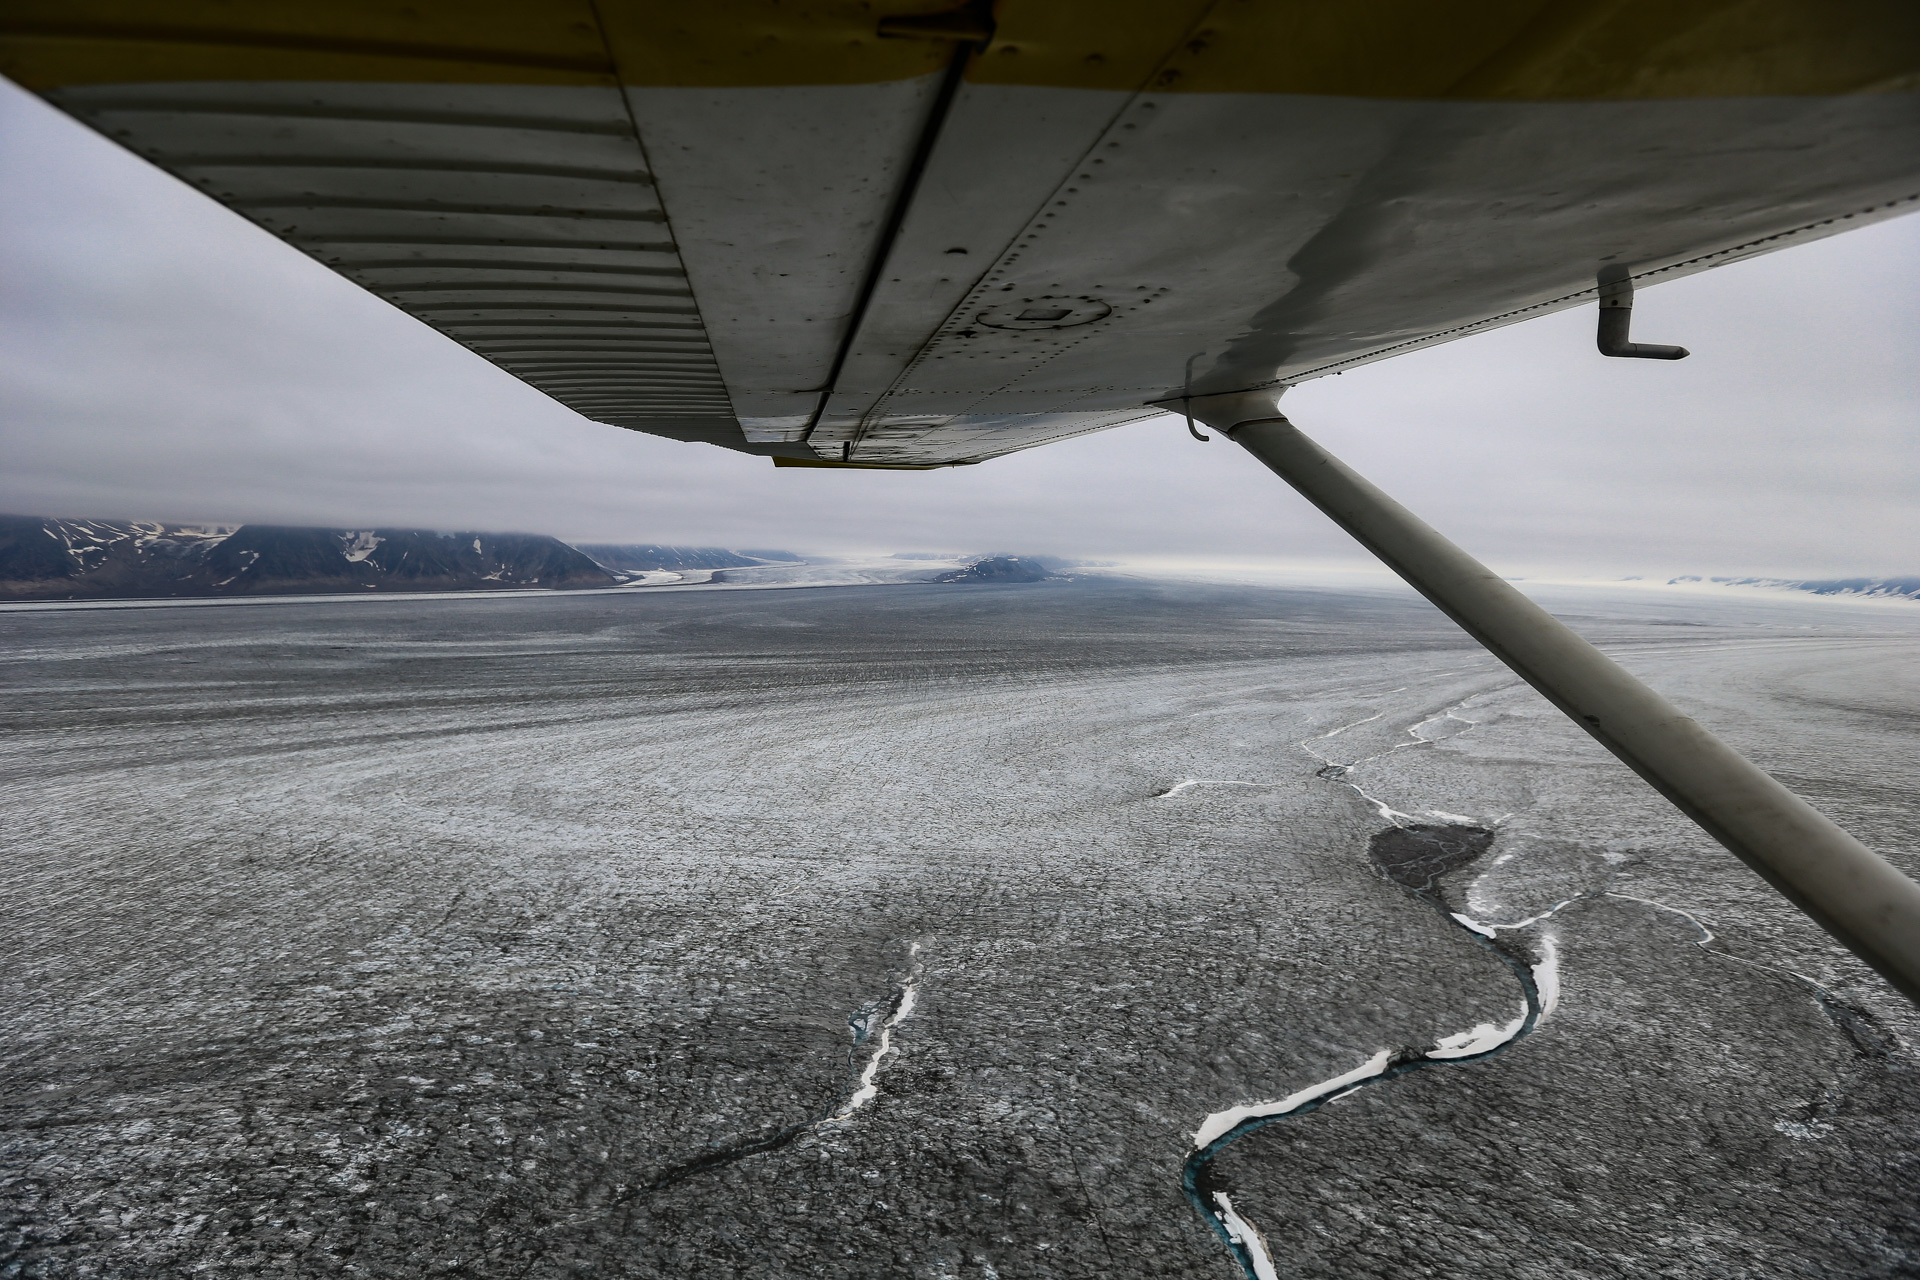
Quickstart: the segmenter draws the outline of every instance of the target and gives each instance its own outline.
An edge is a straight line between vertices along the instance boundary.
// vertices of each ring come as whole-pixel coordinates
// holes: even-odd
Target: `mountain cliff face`
[[[481,589],[606,587],[627,580],[562,541],[539,535],[380,529],[350,530],[267,526],[173,526],[160,523],[0,516],[0,598],[42,599]]]

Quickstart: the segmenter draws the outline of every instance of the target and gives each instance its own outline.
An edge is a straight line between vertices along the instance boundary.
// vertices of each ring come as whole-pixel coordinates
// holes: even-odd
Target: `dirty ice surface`
[[[0,1273],[10,1277],[473,1276],[1216,1277],[1245,1271],[1182,1190],[1193,1135],[1213,1118],[1317,1090],[1382,1054],[1499,1050],[1477,1061],[1437,1060],[1237,1138],[1211,1162],[1212,1205],[1275,1277],[1905,1276],[1920,1268],[1915,1019],[1883,985],[1424,605],[1404,595],[1086,579],[1018,586],[891,586],[0,614],[0,779],[8,904],[0,941]],[[1920,749],[1920,613],[1834,603],[1653,601],[1571,594],[1546,602],[1873,846],[1913,870]],[[1465,856],[1383,873],[1368,854],[1384,829],[1479,832]],[[1508,1042],[1523,970],[1548,1018]]]

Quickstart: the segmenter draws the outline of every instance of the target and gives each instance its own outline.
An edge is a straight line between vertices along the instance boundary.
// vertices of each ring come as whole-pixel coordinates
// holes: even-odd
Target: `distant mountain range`
[[[1669,580],[1669,585],[1707,582],[1724,585],[1748,586],[1788,589],[1828,596],[1853,596],[1871,598],[1899,598],[1920,600],[1920,577],[1858,578],[1802,580],[1750,577],[1706,577],[1688,575]]]
[[[264,525],[190,526],[152,522],[0,516],[0,599],[69,599],[503,589],[571,589],[618,586],[655,571],[711,570],[800,561],[791,553],[645,545],[595,544],[579,547],[542,535],[388,529],[324,529]]]

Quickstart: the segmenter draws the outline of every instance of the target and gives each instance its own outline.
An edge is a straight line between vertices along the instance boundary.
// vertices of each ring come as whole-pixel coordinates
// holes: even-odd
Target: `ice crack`
[[[912,943],[909,948],[909,972],[896,993],[888,1013],[875,1037],[864,1019],[850,1022],[854,1030],[856,1046],[871,1041],[875,1044],[859,1076],[856,1086],[839,1111],[818,1122],[823,1125],[847,1121],[861,1108],[873,1100],[878,1094],[877,1077],[884,1059],[893,1052],[892,1039],[894,1029],[912,1013],[917,997],[917,983],[920,972],[918,961],[919,943]]]
[[[1347,762],[1337,762],[1315,747],[1314,743],[1326,743],[1351,730],[1384,718],[1384,711],[1340,726],[1299,743],[1299,749],[1321,763],[1317,775],[1347,787],[1373,806],[1383,819],[1400,826],[1419,822],[1416,816],[1396,809],[1368,791],[1350,776],[1353,770],[1407,749],[1436,744],[1468,732],[1481,723],[1459,714],[1467,704],[1485,695],[1484,691],[1475,693],[1414,724],[1405,730],[1414,741],[1396,743],[1382,751]],[[1429,815],[1452,823],[1469,823],[1471,818],[1431,809]]]
[[[909,943],[907,973],[886,1006],[887,1012],[876,1031],[871,1025],[872,1012],[857,1013],[849,1019],[856,1049],[868,1044],[872,1047],[851,1091],[833,1110],[817,1119],[795,1123],[774,1131],[730,1143],[669,1166],[643,1186],[644,1191],[657,1191],[689,1177],[751,1156],[781,1149],[809,1132],[850,1122],[855,1113],[878,1097],[878,1078],[883,1061],[895,1052],[892,1033],[911,1015],[916,1003],[921,967],[919,960],[920,945]]]

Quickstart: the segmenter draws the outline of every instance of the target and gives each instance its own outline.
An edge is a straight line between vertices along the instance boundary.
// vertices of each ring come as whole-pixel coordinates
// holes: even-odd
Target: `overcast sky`
[[[1339,533],[1234,445],[1192,443],[1177,419],[1160,419],[970,467],[924,474],[775,470],[767,460],[625,432],[583,420],[96,135],[0,81],[0,327],[0,511],[45,515],[535,531],[575,539],[782,547],[802,551],[1007,549],[1091,557],[1170,555],[1332,562],[1363,558]],[[1543,318],[1308,384],[1289,393],[1285,407],[1298,425],[1502,571],[1519,574],[1916,574],[1920,559],[1920,218],[1909,217],[1642,291],[1634,336],[1692,348],[1684,363],[1606,360],[1593,351],[1591,308]]]

